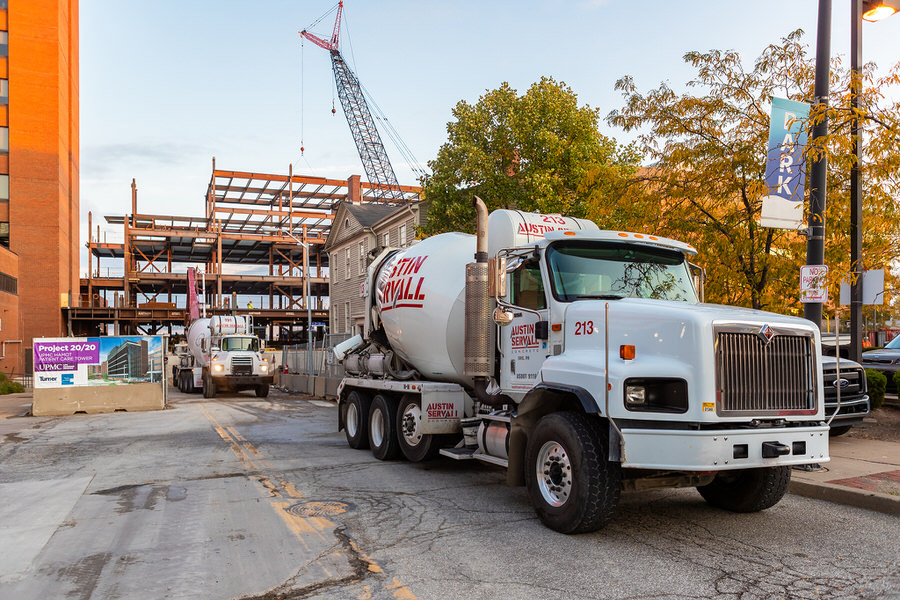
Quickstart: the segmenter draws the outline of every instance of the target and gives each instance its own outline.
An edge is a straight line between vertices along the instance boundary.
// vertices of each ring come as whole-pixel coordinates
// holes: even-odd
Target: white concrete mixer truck
[[[183,392],[191,393],[200,388],[206,398],[214,398],[219,390],[228,391],[254,390],[257,397],[266,397],[273,380],[269,364],[263,356],[259,338],[252,334],[252,321],[250,316],[212,316],[214,317],[194,319],[187,332],[188,354],[182,353],[174,373],[175,385]]]
[[[338,426],[352,448],[369,448],[377,458],[422,461],[439,454],[457,460],[477,460],[507,468],[507,483],[526,486],[539,518],[549,527],[566,534],[596,530],[612,519],[622,491],[694,486],[710,505],[738,512],[755,512],[775,505],[787,491],[791,465],[828,462],[828,428],[824,421],[819,330],[807,320],[764,312],[702,303],[702,271],[687,261],[697,251],[685,243],[645,234],[599,230],[591,221],[498,209],[490,215],[479,200],[477,236],[454,233],[436,235],[406,249],[384,249],[369,267],[365,332],[334,349],[347,374],[339,386]]]

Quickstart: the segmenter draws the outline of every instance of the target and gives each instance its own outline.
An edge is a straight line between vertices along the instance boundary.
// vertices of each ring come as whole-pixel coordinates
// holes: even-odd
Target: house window
[[[345,251],[345,270],[344,274],[346,279],[350,279],[351,261],[351,252],[349,247]]]
[[[382,247],[386,247],[390,246],[390,244],[389,233],[384,233],[382,236]]]
[[[344,332],[349,333],[352,331],[351,306],[351,304],[348,300],[345,304]]]
[[[366,272],[366,245],[365,241],[359,242],[359,265],[358,274],[363,276]]]
[[[405,224],[399,227],[399,247],[405,247],[407,242],[407,228]]]

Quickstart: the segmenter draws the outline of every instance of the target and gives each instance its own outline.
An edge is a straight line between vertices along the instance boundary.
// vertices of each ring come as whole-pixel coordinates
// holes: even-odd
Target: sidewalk
[[[798,495],[900,516],[900,444],[895,443],[842,436],[830,439],[830,462],[822,464],[820,469],[809,471],[794,468],[789,491]]]

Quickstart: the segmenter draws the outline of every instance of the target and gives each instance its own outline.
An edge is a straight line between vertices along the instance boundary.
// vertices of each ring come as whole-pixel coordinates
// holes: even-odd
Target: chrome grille
[[[231,361],[233,374],[252,374],[253,366],[253,360],[251,356],[234,356]]]
[[[841,408],[840,415],[859,414],[866,415],[869,411],[866,381],[864,373],[861,369],[851,367],[841,369],[841,378],[848,382],[846,387],[841,388]],[[824,368],[823,377],[823,387],[826,417],[832,415],[837,407],[837,388],[835,384],[837,377],[837,371],[835,367]]]
[[[767,345],[756,333],[722,331],[717,334],[716,345],[717,367],[717,390],[719,397],[716,410],[720,414],[752,414],[760,416],[780,415],[785,411],[808,411],[816,409],[816,381],[811,337],[796,335],[775,335]]]

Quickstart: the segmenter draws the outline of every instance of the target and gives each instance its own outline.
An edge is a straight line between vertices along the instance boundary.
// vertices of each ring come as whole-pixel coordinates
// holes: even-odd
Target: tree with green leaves
[[[806,238],[796,232],[759,227],[762,198],[767,195],[765,171],[770,108],[773,96],[808,102],[813,96],[814,62],[799,30],[767,47],[748,71],[735,51],[689,52],[684,60],[696,69],[696,78],[688,83],[689,92],[679,93],[666,84],[642,94],[630,76],[617,82],[626,104],[608,116],[608,122],[638,135],[638,147],[650,165],[637,173],[627,191],[610,204],[607,198],[591,198],[596,221],[615,221],[618,227],[657,232],[687,241],[700,249],[709,277],[708,300],[784,312],[799,312],[799,269],[806,261]],[[861,168],[864,185],[864,268],[888,268],[900,241],[900,163],[900,106],[896,101],[900,84],[897,67],[886,77],[876,78],[873,64],[864,69],[859,116],[865,132],[865,157]],[[833,63],[830,105],[816,105],[811,112],[810,123],[829,115],[829,134],[823,139],[812,140],[806,151],[808,164],[816,153],[827,153],[828,165],[826,262],[829,266],[830,298],[836,299],[840,281],[849,274],[849,170],[853,158],[850,152],[849,74],[837,58]]]
[[[587,106],[579,107],[575,93],[566,84],[544,77],[521,96],[505,82],[499,88],[486,92],[474,105],[461,100],[453,110],[454,121],[447,124],[448,139],[429,166],[433,174],[422,181],[424,196],[429,205],[428,223],[423,230],[428,235],[445,231],[470,231],[474,229],[475,214],[472,204],[473,194],[482,197],[489,209],[505,208],[581,217],[588,213],[585,199],[602,200],[620,192],[636,169],[638,155],[630,148],[623,148],[598,131],[598,111]]]

